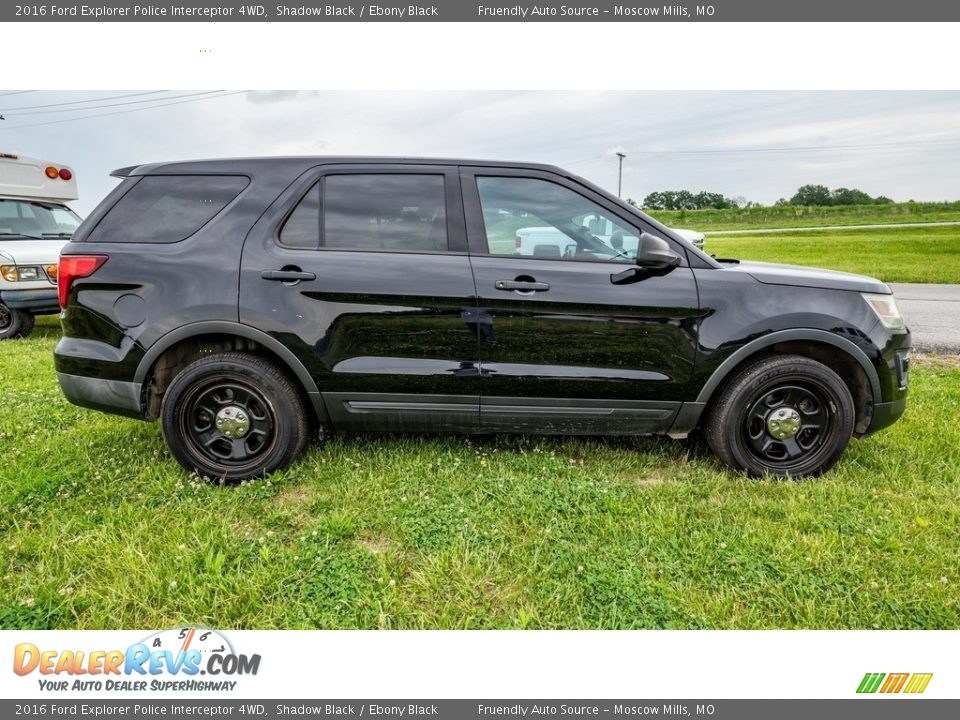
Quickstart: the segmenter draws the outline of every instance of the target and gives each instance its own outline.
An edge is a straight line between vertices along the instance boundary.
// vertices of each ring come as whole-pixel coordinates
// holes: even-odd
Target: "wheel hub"
[[[779,440],[783,440],[792,437],[799,431],[801,424],[801,417],[798,411],[793,408],[780,408],[771,412],[767,420],[767,431],[773,437]]]
[[[246,411],[242,408],[235,405],[229,405],[220,409],[217,413],[215,419],[215,424],[218,430],[226,437],[232,439],[242,438],[250,431],[250,419]]]

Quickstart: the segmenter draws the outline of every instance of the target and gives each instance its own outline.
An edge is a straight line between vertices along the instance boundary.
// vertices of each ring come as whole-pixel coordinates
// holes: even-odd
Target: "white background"
[[[957,89],[956,24],[764,23],[320,23],[7,23],[0,46],[4,89],[181,89],[396,89],[457,90],[556,89],[560,90],[729,89]]]
[[[5,26],[0,53],[4,89],[303,89],[489,89],[626,90],[657,89],[957,89],[956,28],[949,24],[807,24],[645,23],[295,24],[64,23]],[[411,698],[504,697],[611,698],[853,697],[864,672],[934,672],[924,697],[960,697],[957,664],[958,632],[695,632],[691,631],[585,632],[229,632],[237,652],[262,654],[261,674],[242,680],[237,697]],[[146,632],[9,632],[0,634],[3,697],[39,696],[35,674],[21,679],[9,672],[15,643],[27,641],[47,649],[115,649],[140,640]]]

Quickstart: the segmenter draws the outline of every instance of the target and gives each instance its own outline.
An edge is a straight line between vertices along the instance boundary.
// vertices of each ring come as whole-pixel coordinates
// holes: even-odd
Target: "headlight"
[[[9,282],[26,281],[34,281],[43,279],[43,274],[39,267],[35,266],[27,266],[5,265],[0,267],[0,275]]]
[[[893,295],[866,294],[861,295],[884,326],[893,330],[903,330],[906,326],[902,315],[899,310]]]

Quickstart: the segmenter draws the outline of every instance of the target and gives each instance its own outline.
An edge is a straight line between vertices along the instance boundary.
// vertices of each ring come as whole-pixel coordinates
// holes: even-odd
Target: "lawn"
[[[960,202],[909,202],[880,205],[807,207],[798,206],[758,207],[724,210],[711,209],[671,211],[651,210],[646,211],[665,224],[676,227],[685,227],[707,232],[713,230],[739,230],[757,228],[785,228],[846,225],[960,221]]]
[[[707,235],[705,251],[717,257],[745,259],[815,266],[870,275],[889,282],[940,283],[960,283],[960,226],[921,228],[878,228],[861,230],[785,232],[739,235]]]
[[[0,373],[4,402],[0,408],[0,531],[3,549],[0,573],[0,628],[163,628],[186,622],[228,628],[951,628],[960,627],[960,428],[954,420],[960,397],[960,364],[956,357],[916,359],[909,414],[890,430],[854,444],[834,471],[820,481],[751,481],[728,472],[696,442],[446,438],[336,437],[272,479],[227,488],[188,476],[166,453],[158,426],[81,410],[62,400],[49,357],[58,332],[55,321],[43,318],[31,340],[0,343]]]

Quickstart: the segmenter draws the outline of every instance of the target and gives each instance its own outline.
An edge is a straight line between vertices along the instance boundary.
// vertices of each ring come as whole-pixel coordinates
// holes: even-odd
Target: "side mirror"
[[[680,264],[681,258],[671,248],[668,242],[661,238],[645,232],[640,235],[636,260],[637,266],[653,269],[664,269],[674,267]]]

